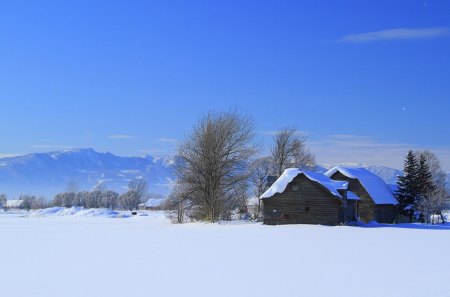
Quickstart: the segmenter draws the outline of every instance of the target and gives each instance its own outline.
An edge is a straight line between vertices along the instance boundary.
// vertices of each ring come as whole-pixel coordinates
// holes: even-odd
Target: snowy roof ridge
[[[267,191],[261,195],[260,199],[269,198],[278,193],[284,192],[288,184],[296,177],[300,174],[304,174],[307,178],[318,183],[328,190],[332,194],[340,198],[343,198],[338,191],[342,189],[347,189],[348,182],[342,181],[335,181],[324,175],[320,173],[302,170],[297,168],[287,168],[283,173]]]
[[[371,197],[375,204],[393,204],[397,206],[398,202],[393,193],[387,184],[380,177],[364,168],[358,167],[354,167],[336,166],[325,173],[326,176],[330,177],[338,171],[347,177],[353,179],[358,179],[363,186]]]

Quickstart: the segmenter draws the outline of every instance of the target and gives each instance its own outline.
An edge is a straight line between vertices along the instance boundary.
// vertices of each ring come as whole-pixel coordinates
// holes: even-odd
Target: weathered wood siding
[[[358,179],[354,179],[347,177],[338,171],[330,177],[331,179],[345,181],[349,182],[348,190],[357,194],[361,199],[357,204],[358,206],[357,212],[361,221],[365,222],[376,221],[380,223],[393,223],[396,217],[396,207],[393,205],[376,205],[364,187]]]
[[[345,214],[344,219],[346,223],[356,221],[358,202],[359,201],[351,200],[347,200],[347,206],[345,209]]]
[[[344,209],[340,200],[317,183],[308,179],[302,173],[291,181],[287,186],[283,193],[277,193],[271,198],[262,199],[264,212],[264,224],[272,225],[285,224],[313,224],[336,225],[344,221]]]
[[[376,221],[382,223],[386,223],[390,224],[394,223],[397,217],[397,207],[394,205],[382,204],[378,204],[380,205],[376,205],[375,211]]]

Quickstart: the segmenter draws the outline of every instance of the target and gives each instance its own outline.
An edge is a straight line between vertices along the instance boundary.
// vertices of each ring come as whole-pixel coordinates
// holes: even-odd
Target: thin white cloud
[[[73,148],[73,146],[63,145],[44,144],[35,144],[30,146],[30,148],[34,149],[43,150],[60,150]]]
[[[126,134],[114,134],[116,135],[111,135],[107,137],[110,139],[114,139],[123,140],[135,138],[135,136]]]
[[[179,142],[179,140],[173,138],[167,137],[162,137],[158,138],[158,141],[162,143],[173,144],[178,144]]]
[[[308,141],[308,146],[315,155],[318,163],[327,164],[334,164],[349,163],[373,165],[383,165],[399,169],[403,168],[403,161],[408,150],[429,150],[435,153],[440,158],[443,169],[449,172],[450,168],[450,148],[444,147],[422,147],[406,143],[401,143],[384,141],[370,136],[350,135],[332,135],[319,139],[315,138]]]
[[[351,43],[365,43],[381,41],[396,40],[420,40],[436,38],[448,36],[450,35],[450,27],[439,27],[437,28],[398,28],[379,31],[352,34],[345,36],[339,40],[340,42]]]

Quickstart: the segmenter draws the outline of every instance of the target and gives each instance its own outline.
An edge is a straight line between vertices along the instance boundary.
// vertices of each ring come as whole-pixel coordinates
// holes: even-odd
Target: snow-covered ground
[[[124,214],[93,213],[88,210],[53,210],[30,214],[21,213],[11,214],[0,213],[0,296],[47,297],[84,296],[228,296],[304,296],[413,297],[418,296],[450,297],[450,258],[447,253],[450,246],[450,226],[434,227],[415,225],[356,227],[332,227],[305,225],[271,226],[250,223],[214,224],[197,224],[171,225],[162,212],[149,212],[137,217],[128,217]]]

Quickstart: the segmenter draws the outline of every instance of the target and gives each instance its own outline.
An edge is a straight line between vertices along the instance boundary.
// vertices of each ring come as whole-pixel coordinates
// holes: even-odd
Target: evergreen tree
[[[404,215],[409,217],[411,222],[415,211],[415,207],[414,206],[418,196],[419,196],[419,190],[417,181],[418,179],[418,173],[419,165],[417,161],[416,157],[412,151],[409,151],[406,157],[404,164],[403,176],[399,176],[397,181],[398,189],[396,193],[396,196],[399,202],[399,209],[400,213]]]
[[[433,194],[436,189],[436,186],[433,180],[433,176],[431,172],[427,163],[427,160],[425,155],[421,154],[420,156],[417,173],[417,188],[419,196],[424,196]]]

